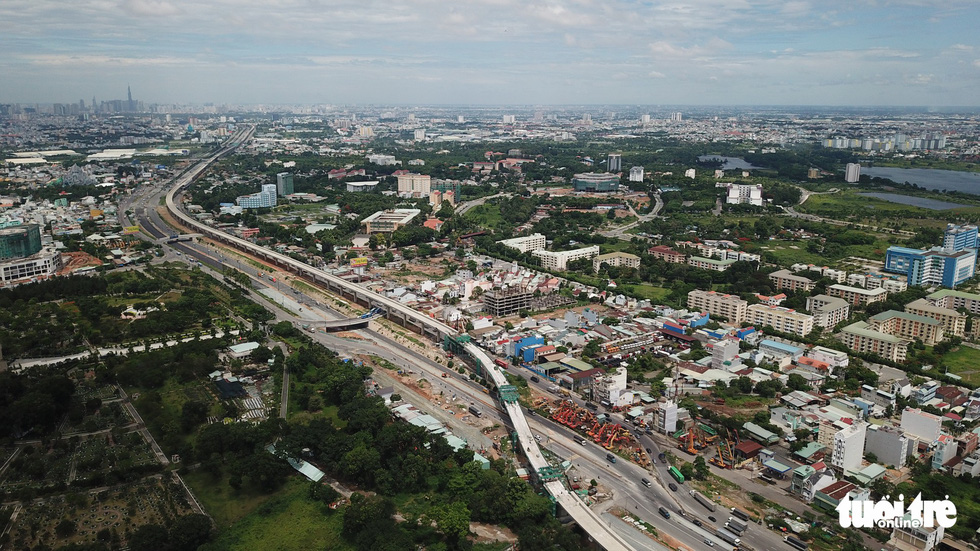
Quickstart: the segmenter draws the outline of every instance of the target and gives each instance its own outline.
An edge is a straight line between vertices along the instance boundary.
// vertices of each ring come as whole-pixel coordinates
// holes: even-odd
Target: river
[[[961,204],[927,198],[889,193],[868,192],[866,193],[859,193],[858,195],[869,197],[891,202],[933,210],[945,210],[970,206],[970,205]]]
[[[927,189],[947,191],[955,191],[972,194],[980,195],[980,173],[936,169],[914,168],[879,167],[861,167],[861,174],[876,177],[886,178],[898,183],[911,183]]]
[[[755,166],[741,158],[712,155],[698,156],[698,161],[723,161],[722,170],[743,170],[764,168]]]

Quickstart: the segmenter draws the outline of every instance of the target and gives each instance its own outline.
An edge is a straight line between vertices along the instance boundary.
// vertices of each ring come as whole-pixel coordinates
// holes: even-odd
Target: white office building
[[[501,240],[497,242],[511,248],[516,249],[523,253],[546,249],[546,238],[543,234],[535,233],[530,235]]]
[[[857,183],[860,179],[861,165],[858,163],[848,163],[846,166],[845,181],[849,183]]]
[[[532,255],[541,259],[541,264],[543,269],[562,271],[566,270],[569,262],[581,259],[588,259],[598,255],[600,250],[598,245],[567,251],[553,251],[537,250],[532,252]]]

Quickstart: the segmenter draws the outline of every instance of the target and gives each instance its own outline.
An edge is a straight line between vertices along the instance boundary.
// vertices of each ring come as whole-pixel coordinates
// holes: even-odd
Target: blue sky
[[[980,3],[975,0],[675,0],[671,1],[573,0],[402,0],[1,0],[0,5],[0,102],[69,102],[124,98],[126,85],[145,102],[314,103],[648,104],[683,105],[754,104],[980,106]]]

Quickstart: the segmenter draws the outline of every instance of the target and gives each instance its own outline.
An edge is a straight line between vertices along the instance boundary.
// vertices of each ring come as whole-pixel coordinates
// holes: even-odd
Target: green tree
[[[796,373],[791,373],[788,378],[787,385],[788,388],[795,391],[806,391],[810,389],[809,383],[807,381],[804,377]]]
[[[703,456],[699,455],[695,458],[694,465],[694,474],[696,479],[701,480],[706,480],[710,473],[710,469],[707,464]]]
[[[469,533],[470,512],[465,503],[461,501],[456,501],[448,504],[442,503],[432,508],[429,513],[435,522],[438,528],[447,538],[451,542],[457,543],[466,538]]]

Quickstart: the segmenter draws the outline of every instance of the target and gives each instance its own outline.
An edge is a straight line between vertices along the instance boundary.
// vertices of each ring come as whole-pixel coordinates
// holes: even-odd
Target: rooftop
[[[908,341],[892,335],[872,330],[866,322],[859,321],[843,328],[841,332],[849,333],[867,338],[879,340],[895,344],[899,344],[908,343]]]

